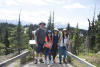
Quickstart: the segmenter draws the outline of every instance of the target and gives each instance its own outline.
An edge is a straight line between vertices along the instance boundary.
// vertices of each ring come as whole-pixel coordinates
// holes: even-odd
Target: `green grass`
[[[79,57],[84,59],[90,63],[96,66],[96,67],[100,67],[100,54],[92,53],[80,53]]]

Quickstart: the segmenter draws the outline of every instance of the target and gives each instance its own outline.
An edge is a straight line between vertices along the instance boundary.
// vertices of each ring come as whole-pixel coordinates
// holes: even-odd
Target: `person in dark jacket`
[[[39,61],[42,63],[44,63],[42,57],[44,48],[43,50],[43,46],[45,41],[46,32],[45,27],[46,24],[43,22],[42,22],[38,25],[40,25],[40,28],[36,30],[35,36],[36,46],[35,44],[36,48],[36,55],[35,59],[36,59],[35,63],[36,65],[38,63],[38,57],[40,53],[40,60]]]
[[[52,51],[53,61],[55,64],[55,59],[57,55],[57,52],[58,48],[57,50],[58,46],[59,36],[58,34],[59,30],[55,28],[54,30],[53,37],[53,43],[51,51]]]

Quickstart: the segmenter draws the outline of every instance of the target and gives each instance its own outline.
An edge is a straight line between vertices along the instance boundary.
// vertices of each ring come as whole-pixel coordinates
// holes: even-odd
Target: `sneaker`
[[[62,64],[61,60],[60,62],[59,60],[59,64]]]
[[[48,64],[47,60],[45,60],[45,64]]]
[[[53,62],[54,63],[56,63],[54,59]]]
[[[49,61],[49,64],[52,65],[52,61]]]
[[[62,64],[62,62],[59,62],[59,64]]]
[[[37,58],[36,60],[35,58],[35,63],[33,64],[37,64],[38,62]]]
[[[41,62],[39,63],[44,63],[42,59],[38,60]]]
[[[63,59],[63,63],[67,64],[68,63],[64,60],[66,59]]]

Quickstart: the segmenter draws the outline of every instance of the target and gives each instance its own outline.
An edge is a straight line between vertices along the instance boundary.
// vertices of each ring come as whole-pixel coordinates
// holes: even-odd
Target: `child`
[[[69,39],[68,34],[66,29],[63,29],[62,34],[62,36],[60,38],[59,51],[59,64],[62,64],[62,55],[64,55],[63,60],[64,63],[68,63],[65,61],[66,57],[66,47],[69,43]]]
[[[58,29],[55,28],[54,30],[53,39],[53,43],[52,48],[51,52],[52,50],[53,61],[55,64],[55,58],[57,54],[58,42],[59,38],[58,31],[59,33]]]
[[[49,64],[52,64],[51,57],[51,50],[53,41],[52,36],[52,32],[49,30],[48,29],[47,36],[45,38],[45,42],[46,42],[44,46],[45,48],[45,64],[48,64],[47,59],[47,54],[49,58]]]

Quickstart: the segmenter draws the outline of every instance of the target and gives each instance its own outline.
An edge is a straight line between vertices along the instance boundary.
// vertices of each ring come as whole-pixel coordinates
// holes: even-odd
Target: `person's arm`
[[[37,34],[38,34],[36,30],[35,34],[35,38],[36,44],[35,43],[36,47],[38,46],[37,41]]]
[[[62,34],[59,38],[58,42],[58,46],[59,46],[62,38]]]
[[[69,45],[70,42],[69,37],[68,35],[68,41],[67,39],[66,45]]]

